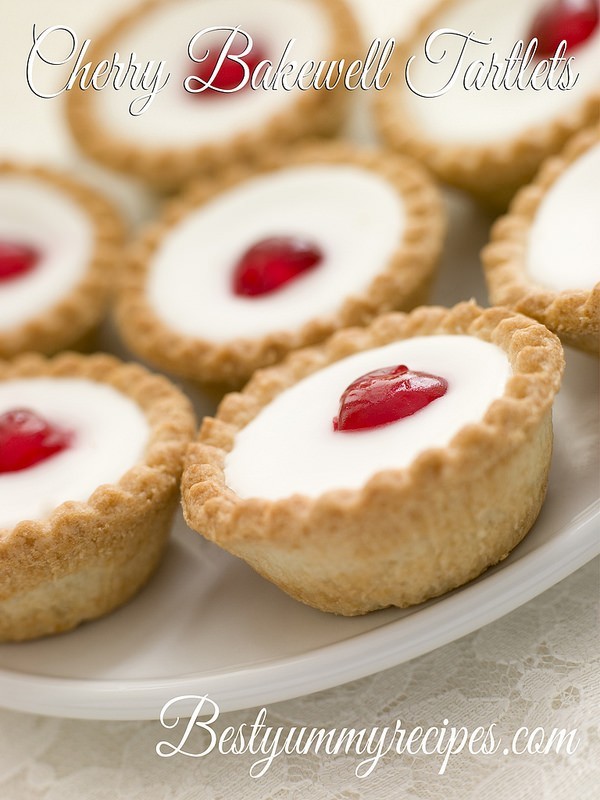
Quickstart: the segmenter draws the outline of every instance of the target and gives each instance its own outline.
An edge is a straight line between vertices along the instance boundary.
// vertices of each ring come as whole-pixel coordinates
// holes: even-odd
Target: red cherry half
[[[16,278],[21,277],[32,271],[38,262],[39,258],[37,251],[27,245],[17,242],[0,240],[0,282],[5,281],[10,281]]]
[[[360,377],[347,387],[340,399],[339,414],[333,421],[333,428],[337,431],[346,431],[370,429],[383,426],[414,414],[445,394],[449,386],[446,380],[437,376],[421,372],[412,371],[403,365],[374,370]]]
[[[268,294],[279,289],[291,281],[317,266],[323,259],[322,251],[314,244],[299,237],[281,236],[261,240],[246,251],[237,263],[233,276],[233,293],[242,296],[256,296]]]
[[[212,99],[228,97],[227,93],[217,90],[232,90],[240,85],[244,77],[244,70],[241,64],[227,57],[221,66],[210,87],[198,92],[192,92],[191,96],[197,98]],[[213,74],[222,49],[218,47],[211,50],[205,60],[199,63],[195,63],[191,74],[201,81],[208,82]],[[248,66],[251,77],[259,63],[267,59],[265,52],[260,45],[254,42],[252,50],[240,58]],[[249,81],[238,91],[245,91],[251,86]],[[192,88],[200,88],[201,84],[196,85],[194,80]],[[237,94],[236,91],[229,94]]]
[[[534,19],[529,34],[529,39],[536,37],[538,41],[537,56],[550,56],[554,54],[563,39],[567,42],[567,49],[571,51],[586,41],[598,27],[600,20],[600,13],[598,0],[556,0],[543,7]]]
[[[55,427],[31,410],[18,408],[0,415],[0,474],[20,471],[33,466],[68,448],[73,441],[73,434]]]

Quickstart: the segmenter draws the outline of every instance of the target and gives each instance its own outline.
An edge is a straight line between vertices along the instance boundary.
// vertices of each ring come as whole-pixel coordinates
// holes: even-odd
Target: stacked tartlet
[[[520,191],[511,205],[508,214],[497,222],[493,230],[491,243],[484,249],[483,257],[491,300],[496,304],[509,306],[540,321],[559,335],[567,343],[594,353],[600,350],[600,127],[582,133],[570,141],[561,155],[546,162],[533,183]]]
[[[126,342],[138,354],[168,371],[207,384],[241,386],[256,369],[275,363],[292,350],[321,341],[338,328],[370,321],[376,314],[393,309],[410,309],[426,299],[442,244],[445,217],[438,191],[423,170],[408,159],[378,152],[367,152],[339,143],[300,147],[276,152],[256,167],[225,172],[213,181],[200,181],[173,203],[133,247],[122,284],[117,319]]]
[[[189,400],[165,379],[109,356],[63,353],[51,360],[31,353],[0,363],[0,640],[17,640],[65,631],[130,599],[156,569],[169,534],[185,457],[183,507],[189,526],[245,561],[296,599],[328,612],[354,616],[387,606],[415,605],[473,579],[507,556],[533,526],[545,497],[552,448],[552,404],[563,374],[562,346],[552,330],[566,341],[594,351],[598,345],[596,202],[600,167],[598,129],[572,141],[559,160],[547,162],[535,183],[519,194],[484,255],[492,302],[512,307],[484,309],[462,302],[451,310],[421,305],[426,303],[442,249],[446,216],[438,187],[419,161],[444,181],[501,205],[571,135],[599,115],[598,73],[600,34],[593,24],[575,44],[584,76],[577,90],[539,99],[483,92],[475,115],[467,93],[432,103],[387,89],[378,109],[384,139],[397,151],[364,150],[342,142],[304,142],[336,133],[344,119],[344,91],[229,91],[237,77],[224,73],[215,82],[216,91],[205,86],[221,41],[213,36],[207,54],[185,47],[195,30],[238,25],[253,35],[253,49],[243,55],[250,72],[259,61],[281,55],[290,39],[297,39],[296,59],[352,60],[360,39],[351,14],[343,0],[152,0],[111,24],[86,55],[93,62],[116,52],[136,52],[138,61],[164,59],[174,73],[171,82],[139,115],[140,98],[129,91],[69,91],[68,118],[79,145],[97,161],[141,179],[154,189],[182,190],[125,252],[118,213],[75,180],[39,169],[0,164],[0,358],[34,350],[49,355],[77,345],[105,316],[112,288],[117,287],[115,322],[132,352],[204,388],[243,392],[227,394],[214,418],[205,418],[197,443]],[[444,26],[477,30],[499,22],[497,46],[542,29],[543,2],[444,0],[400,51],[393,72],[401,76],[400,60],[421,51],[425,33]],[[561,268],[571,255],[585,285],[574,285]],[[416,63],[412,79],[427,90],[432,78]]]
[[[183,453],[195,427],[190,402],[162,377],[152,375],[138,365],[123,364],[110,356],[63,354],[51,360],[29,354],[10,362],[0,363],[0,640],[19,640],[68,630],[81,622],[105,614],[131,597],[147,580],[156,567],[164,550],[177,500]]]
[[[461,585],[506,556],[532,526],[544,499],[552,446],[551,407],[562,376],[563,358],[559,340],[540,324],[502,309],[483,310],[470,303],[450,309],[421,308],[408,315],[384,315],[367,328],[341,331],[320,348],[303,350],[276,367],[259,372],[241,394],[230,394],[223,402],[215,419],[204,419],[198,444],[190,448],[182,485],[187,522],[207,538],[240,557],[295,598],[323,610],[352,616],[391,605],[404,606],[417,603]]]
[[[390,66],[394,74],[407,79],[394,82],[382,93],[377,106],[380,131],[387,144],[422,161],[443,181],[465,190],[494,207],[505,207],[517,189],[531,180],[544,159],[559,151],[574,133],[600,120],[600,15],[596,0],[572,3],[567,0],[486,0],[442,0],[422,20],[413,35],[399,47]],[[568,46],[558,54],[564,60],[551,64],[563,38]],[[492,53],[496,54],[497,67],[491,67]],[[538,43],[526,55],[533,39]],[[512,65],[505,76],[508,59]],[[566,61],[573,58],[566,73]]]
[[[0,357],[9,357],[27,350],[34,350],[47,354],[78,345],[88,338],[106,314],[116,275],[116,265],[123,246],[124,230],[119,214],[97,191],[64,174],[44,168],[36,168],[0,161]]]
[[[241,56],[249,45],[251,51],[241,58],[251,71],[267,59],[276,68],[291,40],[294,48],[288,57],[296,62],[345,60],[346,64],[357,58],[360,40],[356,23],[344,0],[196,0],[153,0],[141,4],[111,25],[94,43],[88,54],[95,63],[116,53],[135,53],[140,63],[164,61],[172,76],[164,88],[143,111],[145,92],[133,92],[126,86],[118,92],[71,91],[69,95],[68,118],[77,142],[89,156],[110,167],[135,176],[154,187],[170,190],[181,186],[195,175],[208,176],[233,163],[251,163],[273,147],[296,142],[309,137],[331,135],[338,130],[344,118],[347,97],[342,85],[332,90],[252,89],[249,84],[234,92],[244,78],[244,69],[229,60],[211,83],[217,60],[230,34],[224,29],[238,27],[253,38],[251,44],[241,33],[226,52]],[[220,29],[204,36],[190,48],[194,35],[212,27]],[[133,101],[133,115],[127,111]]]

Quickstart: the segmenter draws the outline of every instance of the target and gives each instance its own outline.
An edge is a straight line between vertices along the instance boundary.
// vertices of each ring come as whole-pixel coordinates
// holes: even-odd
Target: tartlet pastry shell
[[[527,274],[526,261],[530,228],[547,191],[575,160],[600,140],[600,127],[584,131],[573,138],[561,154],[548,160],[543,166],[533,183],[520,190],[511,204],[508,214],[498,220],[493,227],[490,243],[481,251],[491,303],[508,306],[543,323],[566,343],[588,352],[600,354],[600,281],[590,290],[571,290],[557,291],[535,284]]]
[[[120,249],[124,244],[125,229],[120,215],[106,199],[94,189],[79,183],[64,174],[45,168],[28,166],[0,160],[0,176],[21,176],[34,179],[59,191],[78,206],[90,220],[94,233],[93,253],[80,281],[56,303],[16,327],[0,331],[0,358],[10,358],[25,351],[35,351],[51,356],[61,349],[78,347],[90,339],[108,309],[115,278],[115,269]]]
[[[531,181],[544,160],[562,149],[566,142],[577,132],[600,121],[600,89],[591,93],[579,106],[545,123],[525,129],[517,136],[476,146],[472,143],[447,143],[423,129],[411,114],[403,98],[410,94],[410,89],[405,85],[399,88],[397,80],[393,82],[376,97],[374,106],[379,133],[387,145],[416,159],[428,167],[438,179],[470,193],[485,205],[495,209],[505,209],[518,189]],[[391,73],[404,79],[404,68],[409,58],[422,51],[422,46],[428,35],[439,26],[439,16],[458,0],[441,0],[423,18],[414,32],[398,46],[390,62]]]
[[[195,145],[146,147],[124,137],[115,129],[110,129],[98,114],[93,91],[82,91],[77,87],[69,92],[67,98],[67,118],[72,132],[79,146],[92,158],[109,167],[136,177],[159,191],[175,191],[195,176],[207,177],[218,173],[232,163],[253,163],[272,148],[309,138],[335,135],[344,121],[349,94],[341,84],[332,90],[306,91],[299,92],[296,101],[258,127],[236,131],[229,139]],[[333,36],[329,48],[331,60],[345,59],[349,62],[358,57],[362,39],[357,24],[345,0],[306,0],[318,4],[319,10],[330,19]],[[148,14],[175,0],[146,0],[113,23],[91,46],[88,56],[94,63],[114,53],[113,39]],[[173,91],[179,88],[170,84],[165,91]]]
[[[87,502],[64,502],[45,521],[23,521],[11,530],[0,530],[0,640],[22,640],[67,630],[84,621],[103,615],[128,600],[145,583],[157,566],[168,538],[171,518],[177,504],[179,483],[184,451],[194,432],[194,416],[188,400],[163,377],[154,375],[136,364],[125,364],[108,355],[83,356],[68,352],[50,360],[31,354],[0,364],[0,380],[41,376],[85,378],[113,386],[138,404],[146,415],[151,430],[144,460],[128,470],[118,483],[103,485],[96,489]]]
[[[538,323],[502,309],[481,310],[474,303],[463,303],[452,309],[421,308],[408,315],[392,314],[378,318],[369,328],[341,331],[320,347],[293,354],[282,365],[257,373],[241,394],[229,394],[221,404],[216,419],[205,418],[198,441],[189,448],[182,484],[184,511],[189,525],[213,542],[246,560],[252,567],[298,600],[326,611],[352,616],[391,605],[402,607],[415,604],[459,586],[507,556],[528,531],[537,516],[545,495],[552,443],[551,406],[561,380],[563,357],[559,340]],[[242,499],[225,485],[224,463],[227,452],[235,446],[235,435],[276,395],[309,374],[345,356],[402,338],[440,333],[469,334],[497,344],[506,351],[514,372],[503,396],[492,404],[482,421],[463,428],[445,448],[427,450],[406,469],[379,472],[360,490],[333,490],[315,499],[297,495],[275,502],[259,498]]]
[[[335,330],[349,326],[367,324],[375,315],[394,309],[408,310],[426,301],[445,234],[445,214],[439,193],[425,172],[411,160],[381,152],[362,151],[340,142],[307,145],[288,151],[283,150],[264,157],[260,165],[252,169],[240,168],[231,169],[215,180],[194,183],[182,198],[173,201],[162,216],[132,248],[124,274],[116,315],[121,334],[134,352],[163,369],[204,384],[218,384],[238,388],[258,369],[278,362],[290,351],[322,341]],[[154,253],[171,230],[192,210],[208,202],[220,193],[258,174],[302,164],[356,164],[380,174],[394,187],[401,197],[406,216],[405,231],[391,260],[361,295],[344,296],[344,285],[340,284],[340,304],[337,310],[326,316],[309,320],[300,329],[274,331],[261,338],[242,338],[219,343],[180,334],[167,326],[148,303],[145,287],[150,264]]]

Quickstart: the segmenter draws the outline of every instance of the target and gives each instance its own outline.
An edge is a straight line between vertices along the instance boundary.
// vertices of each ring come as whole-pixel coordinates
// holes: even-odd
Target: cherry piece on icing
[[[600,13],[598,0],[555,0],[543,7],[533,21],[529,35],[530,39],[536,37],[538,41],[537,56],[552,56],[564,39],[567,43],[567,49],[572,50],[587,40],[598,27],[600,20]]]
[[[333,428],[337,431],[350,431],[376,428],[412,415],[446,393],[448,386],[447,380],[434,375],[410,370],[403,365],[374,370],[358,378],[345,390],[340,399],[339,415],[333,419]]]
[[[239,86],[244,78],[244,70],[242,65],[230,58],[226,58],[221,66],[210,87],[190,94],[192,97],[209,99],[222,98],[247,90],[250,86],[250,80],[240,89],[234,92],[226,92],[217,90],[232,90]],[[195,63],[191,74],[201,81],[208,82],[212,76],[218,61],[221,52],[220,48],[214,48],[202,62]],[[240,59],[249,67],[250,78],[260,62],[264,61],[267,57],[262,47],[255,42],[252,50]],[[197,84],[193,89],[200,88],[201,84]]]
[[[33,411],[19,408],[12,410],[0,415],[0,474],[20,471],[33,466],[68,448],[72,441],[73,437],[72,433],[56,428]]]
[[[268,294],[279,289],[301,275],[317,266],[323,259],[322,251],[314,244],[300,237],[280,236],[261,240],[246,251],[237,263],[233,276],[233,290],[236,295],[245,296],[256,296]]]
[[[39,258],[37,251],[27,245],[12,241],[0,240],[0,282],[5,281],[9,281],[27,274],[36,266]]]

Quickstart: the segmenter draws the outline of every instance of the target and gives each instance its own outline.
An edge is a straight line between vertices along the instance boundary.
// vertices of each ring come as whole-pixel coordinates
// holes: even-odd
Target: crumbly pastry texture
[[[539,323],[501,308],[481,309],[471,302],[448,309],[425,306],[407,315],[398,313],[381,316],[369,328],[340,331],[319,347],[292,354],[283,364],[257,373],[243,391],[226,396],[215,418],[205,418],[198,441],[189,448],[182,484],[184,512],[189,525],[210,540],[247,561],[256,570],[298,600],[326,611],[352,616],[392,605],[403,607],[427,600],[465,583],[508,555],[530,529],[538,514],[545,495],[552,445],[551,407],[560,384],[564,361],[560,341]],[[496,344],[505,351],[513,370],[503,396],[492,403],[482,421],[462,428],[447,447],[425,451],[405,469],[378,472],[359,490],[332,490],[313,500],[297,494],[276,502],[258,498],[242,499],[226,486],[224,467],[226,455],[235,445],[236,433],[253,419],[275,396],[311,373],[349,355],[408,337],[437,334],[468,334]]]
[[[198,181],[180,198],[172,201],[163,215],[132,248],[124,274],[116,315],[121,332],[129,346],[138,354],[164,369],[202,383],[238,389],[257,369],[279,362],[289,351],[320,342],[336,330],[350,326],[367,324],[377,314],[395,309],[408,310],[426,301],[445,234],[445,214],[439,191],[419,165],[406,158],[376,151],[363,151],[341,142],[308,144],[289,150],[283,149],[264,156],[259,165],[252,168],[232,167],[213,181]],[[344,284],[340,281],[340,306],[334,313],[308,321],[299,329],[274,331],[260,338],[241,338],[219,343],[180,334],[167,326],[153,309],[147,299],[146,280],[153,255],[172,229],[192,210],[210,201],[221,193],[257,175],[294,165],[350,164],[364,167],[382,176],[400,194],[406,217],[404,233],[391,260],[383,271],[375,275],[364,294],[344,297]]]
[[[576,108],[543,124],[525,129],[518,136],[475,146],[471,143],[447,143],[430,135],[415,122],[403,101],[403,92],[395,91],[397,84],[393,84],[376,97],[374,106],[379,133],[388,146],[413,157],[426,166],[442,181],[468,192],[491,209],[505,209],[518,189],[530,182],[545,159],[559,152],[575,133],[600,122],[600,88],[592,93]],[[414,31],[396,50],[390,63],[391,73],[403,76],[407,60],[418,51],[417,44],[423,42],[436,27],[436,21],[445,9],[455,4],[457,0],[441,0],[422,20]]]
[[[574,137],[559,156],[548,159],[533,182],[519,191],[511,205],[508,214],[498,220],[493,228],[490,243],[483,249],[482,256],[490,298],[493,304],[508,306],[543,323],[566,343],[591,353],[600,354],[600,281],[590,290],[570,290],[558,291],[536,285],[527,275],[526,260],[530,228],[547,191],[564,172],[585,152],[600,141],[600,126],[587,130]]]
[[[110,385],[138,404],[147,418],[150,434],[144,459],[127,471],[117,483],[99,486],[86,502],[66,502],[57,507],[48,519],[40,521],[23,521],[10,530],[0,530],[0,641],[27,639],[69,630],[84,621],[103,615],[128,600],[145,583],[157,566],[168,538],[172,514],[176,507],[184,451],[194,432],[194,417],[189,401],[164,378],[150,373],[139,365],[123,363],[108,355],[83,356],[66,352],[50,360],[34,354],[26,354],[10,362],[0,362],[0,381],[34,377],[77,377]]]
[[[118,212],[101,194],[66,175],[43,167],[34,167],[0,160],[0,179],[4,176],[27,177],[59,191],[76,204],[90,220],[94,234],[93,252],[80,281],[56,303],[16,327],[0,331],[0,357],[9,358],[27,351],[36,351],[50,356],[63,349],[84,344],[107,312],[115,279],[115,267],[119,252],[123,245],[125,236],[124,224]]]
[[[230,138],[198,145],[145,147],[119,135],[118,131],[110,128],[98,114],[93,91],[82,91],[76,87],[67,94],[67,120],[78,145],[92,158],[109,167],[136,177],[159,191],[174,191],[190,181],[194,176],[207,177],[217,174],[234,162],[253,164],[272,148],[314,137],[329,137],[337,133],[346,116],[348,93],[341,83],[332,90],[300,91],[295,102],[270,118],[263,125],[233,132]],[[345,0],[305,0],[311,3],[318,3],[319,11],[331,21],[332,39],[329,48],[329,60],[345,59],[348,63],[359,56],[361,45],[361,35],[354,17]],[[160,8],[178,0],[145,0],[112,24],[103,34],[95,39],[87,55],[95,63],[114,51],[113,39],[151,13],[160,13]]]

